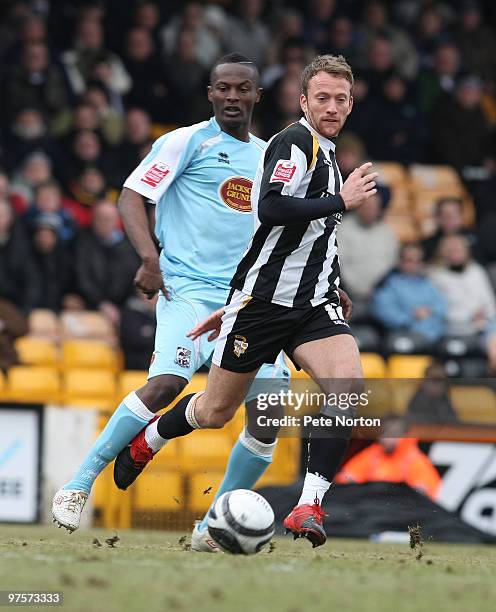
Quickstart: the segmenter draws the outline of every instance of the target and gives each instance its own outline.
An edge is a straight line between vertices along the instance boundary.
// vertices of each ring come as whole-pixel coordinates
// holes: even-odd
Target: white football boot
[[[191,550],[196,552],[217,553],[222,552],[217,545],[211,537],[207,528],[202,531],[199,530],[200,521],[197,521],[192,532],[191,539]]]
[[[53,522],[73,533],[72,532],[78,529],[82,511],[88,498],[87,492],[76,490],[68,490],[60,489],[55,495],[52,504],[52,512]]]

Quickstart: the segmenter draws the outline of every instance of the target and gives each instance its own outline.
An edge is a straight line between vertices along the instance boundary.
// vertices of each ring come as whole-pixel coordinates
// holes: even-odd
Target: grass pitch
[[[193,553],[187,550],[188,533],[128,531],[119,533],[120,541],[107,543],[115,534],[106,530],[81,531],[71,535],[51,527],[11,526],[0,525],[0,590],[55,590],[64,592],[64,605],[57,608],[70,612],[177,611],[214,612],[330,612],[341,609],[347,612],[402,611],[440,612],[493,610],[496,599],[496,548],[488,546],[457,546],[426,543],[421,559],[406,545],[335,539],[314,551],[306,540],[293,541],[291,537],[275,538],[272,552],[265,551],[254,557],[239,557]],[[31,610],[48,609],[32,606]]]

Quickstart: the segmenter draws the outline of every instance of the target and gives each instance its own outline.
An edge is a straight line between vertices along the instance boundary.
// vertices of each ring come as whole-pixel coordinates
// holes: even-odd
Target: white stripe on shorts
[[[251,299],[252,297],[238,290],[235,290],[228,305],[225,306],[225,312],[222,318],[222,323],[220,332],[214,351],[211,362],[220,367],[228,335],[232,330],[237,318],[238,313]]]

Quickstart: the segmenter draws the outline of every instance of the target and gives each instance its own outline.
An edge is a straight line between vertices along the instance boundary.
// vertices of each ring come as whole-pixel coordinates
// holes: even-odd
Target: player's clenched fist
[[[352,172],[344,183],[340,193],[347,210],[352,210],[360,206],[364,201],[377,192],[375,180],[379,174],[375,172],[367,175],[367,171],[372,167],[372,162],[366,162]]]

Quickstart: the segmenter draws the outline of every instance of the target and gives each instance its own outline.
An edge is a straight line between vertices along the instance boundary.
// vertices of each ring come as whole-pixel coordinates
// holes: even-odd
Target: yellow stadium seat
[[[424,355],[394,355],[389,357],[388,364],[388,378],[424,378],[426,368],[432,361],[432,357]]]
[[[199,473],[191,475],[189,480],[188,495],[188,505],[189,509],[195,512],[200,512],[204,513],[210,506],[213,501],[216,492],[222,481],[224,475],[224,471],[217,471],[213,470],[206,473]]]
[[[79,368],[65,371],[63,393],[63,402],[69,406],[96,408],[106,411],[114,410],[115,404],[116,385],[113,373],[108,370],[92,369],[83,369]]]
[[[263,476],[256,484],[256,488],[267,486],[285,486],[293,483],[298,475],[300,459],[301,439],[297,434],[293,437],[283,437],[279,438],[274,454],[273,461]]]
[[[4,397],[6,400],[7,392],[7,387],[4,373],[0,369],[0,401],[4,401]]]
[[[226,430],[223,429],[219,430],[210,430],[196,431],[180,440],[181,464],[182,468],[187,471],[199,471],[205,469],[224,469],[226,465],[228,457],[232,448],[232,439]]]
[[[86,339],[88,340],[73,340],[65,341],[62,346],[62,364],[65,369],[86,367],[93,368],[100,368],[115,371],[118,367],[118,359],[116,353],[104,342]]]
[[[496,397],[494,391],[488,387],[480,385],[473,385],[461,386],[453,385],[451,388],[451,400],[460,420],[471,423],[490,424],[496,427]]]
[[[20,362],[26,365],[45,365],[56,366],[58,362],[58,351],[55,342],[47,338],[43,338],[29,335],[16,339],[15,346]]]
[[[121,372],[118,376],[118,383],[117,396],[120,400],[133,391],[138,389],[146,384],[148,372],[147,371],[133,370],[127,370]]]
[[[145,471],[137,480],[133,487],[134,501],[133,506],[134,510],[145,511],[172,511],[184,509],[184,499],[182,478],[180,474],[176,472],[161,472]]]
[[[59,400],[61,387],[59,374],[55,368],[44,366],[25,366],[21,365],[11,367],[8,372],[8,396],[10,400],[28,402],[51,402],[55,403]]]
[[[382,356],[376,353],[361,353],[360,355],[362,366],[364,373],[364,378],[382,378],[386,377],[386,363]]]
[[[394,232],[397,238],[401,243],[410,242],[414,242],[418,240],[420,236],[417,221],[414,216],[409,213],[401,214],[387,212],[384,218],[385,222],[389,225]]]
[[[36,309],[30,312],[28,321],[30,333],[31,336],[53,339],[57,339],[60,334],[60,323],[56,314],[52,311],[45,309]]]
[[[420,380],[413,380],[409,381],[405,380],[399,380],[395,381],[391,381],[392,393],[391,409],[385,413],[404,414],[407,410],[409,403],[419,388],[420,384]],[[406,378],[405,376],[400,378]]]
[[[367,404],[358,408],[358,416],[371,417],[379,417],[396,411],[395,404],[395,399],[390,381],[379,377],[377,378],[371,378],[365,381],[364,392],[367,393]]]
[[[393,162],[377,162],[373,161],[373,171],[378,173],[378,182],[386,185],[390,188],[400,187],[405,188],[408,182],[408,175],[405,167],[399,163]]]
[[[461,183],[460,179],[456,171],[453,167],[445,165],[432,165],[414,164],[409,167],[409,174],[411,183],[413,188],[422,190],[429,189],[449,188],[460,187]]]
[[[68,339],[72,338],[95,339],[114,345],[116,340],[116,334],[110,322],[99,312],[87,311],[65,311],[60,315],[63,337]]]

